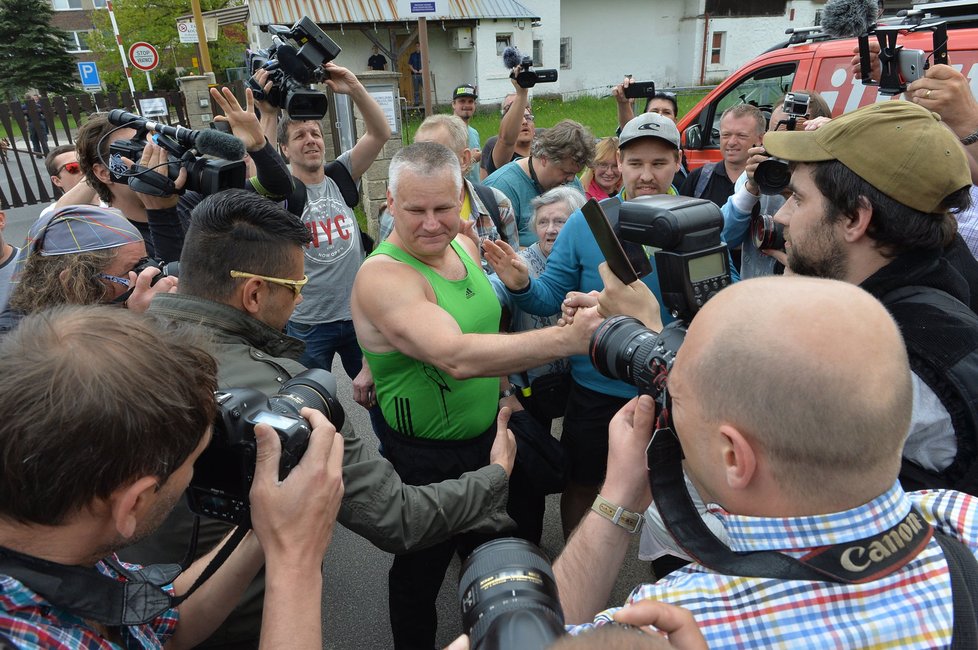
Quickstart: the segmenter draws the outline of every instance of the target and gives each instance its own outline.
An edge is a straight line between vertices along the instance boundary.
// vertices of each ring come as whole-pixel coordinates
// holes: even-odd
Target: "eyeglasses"
[[[290,288],[294,293],[295,298],[298,298],[301,293],[302,289],[308,282],[308,276],[306,275],[300,280],[285,279],[239,271],[231,270],[230,277],[235,278],[254,278],[264,280],[270,283]]]
[[[618,166],[617,162],[608,162],[606,163],[600,163],[593,166],[596,171],[602,171],[617,170]]]
[[[129,279],[121,277],[103,273],[97,273],[96,278],[103,279],[116,284],[122,285],[128,289],[131,285]]]
[[[58,168],[55,175],[60,175],[61,171],[67,171],[69,174],[74,175],[80,173],[80,164],[77,162],[70,162],[65,164]]]

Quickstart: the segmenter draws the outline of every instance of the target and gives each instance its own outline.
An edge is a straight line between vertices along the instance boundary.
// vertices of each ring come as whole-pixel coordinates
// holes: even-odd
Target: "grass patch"
[[[613,135],[618,126],[616,104],[613,97],[595,97],[588,96],[564,102],[558,98],[542,97],[533,100],[533,110],[537,127],[549,127],[564,119],[572,119],[586,126],[598,137]],[[469,123],[480,133],[482,143],[498,132],[500,117],[497,107],[481,107]],[[707,92],[681,94],[677,96],[680,116],[685,115]],[[405,142],[411,142],[417,129],[423,118],[420,114],[410,112],[407,117],[403,131]],[[451,113],[450,105],[436,107],[436,113]]]

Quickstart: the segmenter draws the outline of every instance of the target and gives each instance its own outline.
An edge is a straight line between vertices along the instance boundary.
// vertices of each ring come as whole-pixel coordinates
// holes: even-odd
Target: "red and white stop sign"
[[[151,44],[144,42],[137,42],[130,47],[128,53],[129,59],[133,66],[142,71],[150,71],[159,65],[159,56],[158,52]]]

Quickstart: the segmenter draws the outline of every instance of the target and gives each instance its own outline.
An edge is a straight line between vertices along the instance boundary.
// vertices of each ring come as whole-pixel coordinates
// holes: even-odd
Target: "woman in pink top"
[[[617,163],[618,137],[608,137],[600,140],[596,145],[594,163],[586,169],[581,178],[581,183],[585,190],[586,197],[601,200],[618,194],[621,188],[621,173]]]

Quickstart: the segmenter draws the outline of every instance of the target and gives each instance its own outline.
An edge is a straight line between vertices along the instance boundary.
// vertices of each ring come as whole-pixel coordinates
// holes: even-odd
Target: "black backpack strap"
[[[718,163],[714,162],[710,162],[702,166],[693,194],[694,198],[701,198],[707,187],[716,168]]]
[[[343,197],[344,201],[348,207],[352,208],[359,204],[360,200],[359,188],[353,178],[346,166],[336,161],[333,161],[325,165],[325,174],[333,180],[339,188]]]
[[[953,606],[953,621],[951,650],[978,649],[978,562],[969,547],[958,540],[935,529],[935,537],[943,550],[950,574]]]
[[[480,200],[485,206],[490,217],[498,232],[501,239],[506,242],[510,243],[503,226],[499,212],[499,205],[492,188],[480,183],[474,183],[470,185],[475,191]]]

